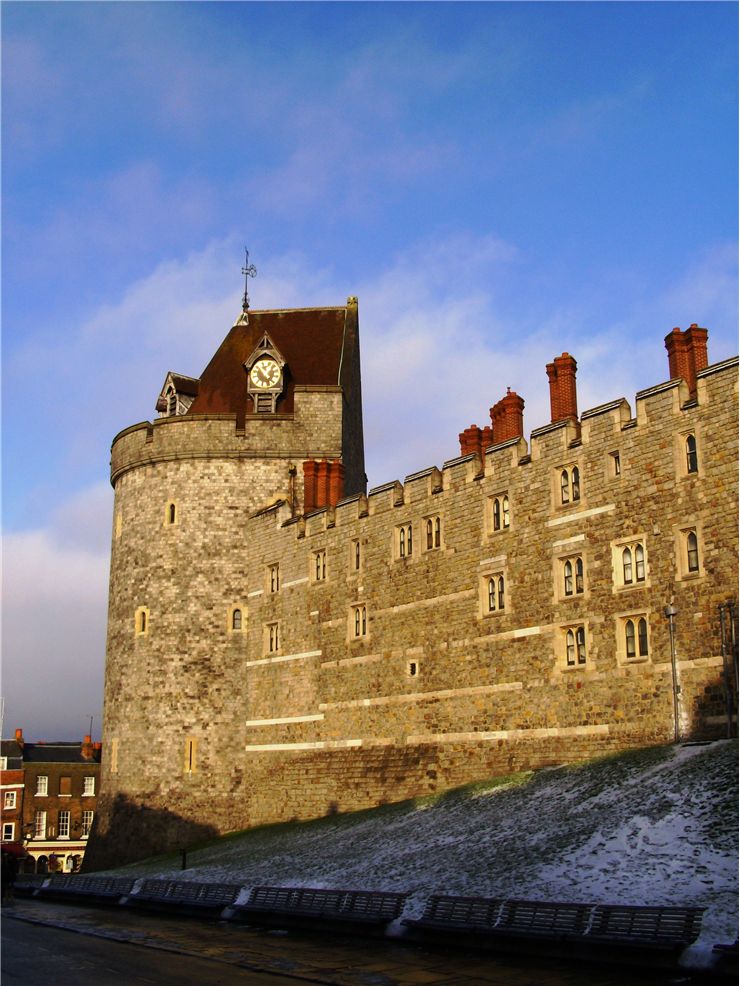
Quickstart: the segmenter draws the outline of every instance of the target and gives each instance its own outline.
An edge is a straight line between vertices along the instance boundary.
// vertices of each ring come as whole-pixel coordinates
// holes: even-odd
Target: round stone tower
[[[248,519],[271,510],[284,522],[304,511],[304,464],[334,471],[324,494],[334,499],[365,491],[357,303],[352,297],[343,307],[249,312],[237,321],[198,380],[169,372],[156,405],[161,417],[126,428],[112,441],[111,480],[115,493],[110,580],[101,786],[96,827],[85,859],[88,870],[183,846],[250,823],[250,785],[240,753],[245,744],[245,663],[249,657],[248,635],[240,633],[247,621],[250,595],[262,593],[262,587],[246,584],[246,562],[254,548],[247,533]],[[321,506],[320,492],[310,489],[311,506]]]

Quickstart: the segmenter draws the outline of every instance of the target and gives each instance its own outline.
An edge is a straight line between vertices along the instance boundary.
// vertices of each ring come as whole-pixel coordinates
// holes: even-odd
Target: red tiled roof
[[[285,388],[277,406],[278,412],[293,412],[295,385],[338,385],[347,309],[343,306],[336,308],[249,312],[248,325],[237,324],[230,331],[201,375],[199,393],[186,413],[236,413],[241,416],[252,407],[247,397],[247,375],[243,364],[252,354],[266,331],[285,360]]]

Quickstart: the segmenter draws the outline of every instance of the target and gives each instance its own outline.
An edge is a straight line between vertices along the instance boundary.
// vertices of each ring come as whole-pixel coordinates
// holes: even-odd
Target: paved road
[[[681,986],[690,980],[679,973],[661,973],[631,968],[613,968],[469,951],[415,946],[384,939],[376,940],[302,932],[275,932],[229,924],[152,915],[122,908],[94,908],[37,900],[18,900],[14,906],[3,910],[2,986],[127,986],[131,984],[202,986],[255,984],[285,984],[316,983],[331,986],[573,986]]]

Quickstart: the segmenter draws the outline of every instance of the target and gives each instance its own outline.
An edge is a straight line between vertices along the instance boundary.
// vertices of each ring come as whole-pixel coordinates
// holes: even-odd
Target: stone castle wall
[[[100,820],[92,866],[177,846],[209,834],[274,821],[345,811],[437,791],[494,773],[575,760],[626,747],[671,741],[674,731],[670,644],[663,606],[675,604],[681,736],[722,735],[725,727],[717,605],[737,595],[737,359],[701,371],[696,401],[679,380],[637,394],[635,415],[622,399],[583,414],[579,425],[564,421],[492,448],[482,458],[469,455],[301,518],[285,504],[254,514],[288,482],[286,459],[301,449],[280,420],[269,423],[274,458],[259,452],[265,438],[236,434],[234,419],[180,418],[126,430],[114,443],[112,468],[116,489]],[[642,546],[645,577],[623,586],[622,551]],[[342,394],[309,394],[316,427],[334,428],[329,403]],[[626,620],[646,622],[645,654],[626,654]],[[567,629],[583,631],[584,663],[568,664]],[[582,591],[565,594],[564,565],[581,559]],[[562,504],[561,477],[577,468],[581,498]],[[311,456],[327,455],[341,446],[341,433],[329,430]],[[688,570],[686,537],[692,531],[698,542],[698,570]],[[508,525],[495,530],[494,502],[508,500]],[[686,435],[697,439],[697,472],[687,470]],[[495,608],[489,607],[489,579],[496,580]],[[175,502],[176,522],[168,523],[168,504]],[[234,608],[242,614],[241,628],[233,628]],[[146,632],[135,622],[146,609]]]

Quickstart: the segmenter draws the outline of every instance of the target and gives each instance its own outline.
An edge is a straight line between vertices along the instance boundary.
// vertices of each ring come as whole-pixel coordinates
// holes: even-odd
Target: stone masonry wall
[[[89,851],[94,866],[163,849],[210,834],[273,821],[351,810],[432,792],[496,773],[575,760],[632,746],[671,741],[674,731],[670,645],[664,605],[675,604],[681,736],[723,735],[725,727],[717,605],[737,596],[737,359],[700,372],[696,401],[679,380],[637,394],[635,415],[624,399],[584,413],[580,421],[550,425],[520,439],[427,470],[303,518],[284,505],[253,515],[286,480],[285,459],[237,455],[233,421],[195,421],[154,432],[154,444],[170,441],[171,458],[146,461],[146,426],[127,430],[114,445],[117,526],[114,530],[99,843]],[[633,658],[626,652],[626,620],[648,631]],[[565,564],[583,563],[582,591],[565,592]],[[632,583],[624,585],[623,551],[640,546],[642,559],[633,554]],[[569,630],[583,632],[583,664],[567,647]],[[687,466],[686,438],[696,437],[698,470]],[[507,497],[508,525],[496,528],[494,507]],[[138,634],[134,620],[139,607],[147,608],[147,632]],[[177,524],[165,524],[169,499],[177,502]],[[697,557],[689,562],[687,536],[696,535]],[[568,476],[569,503],[560,502],[563,471]],[[130,819],[125,834],[116,834],[116,817]],[[233,628],[233,609],[242,612],[241,628]],[[489,579],[495,583],[494,608],[489,607]],[[575,467],[580,499],[572,497]]]

